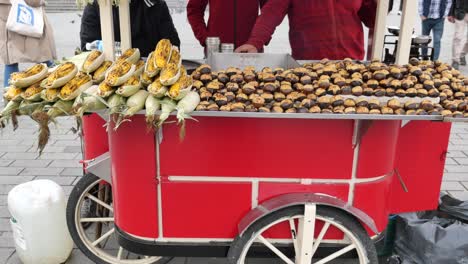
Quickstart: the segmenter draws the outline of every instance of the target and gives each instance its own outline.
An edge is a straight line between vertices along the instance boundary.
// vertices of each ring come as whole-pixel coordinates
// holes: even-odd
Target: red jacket
[[[189,0],[187,6],[187,14],[189,22],[196,37],[202,46],[205,46],[205,42],[206,38],[211,36],[220,37],[222,43],[234,43],[236,47],[245,43],[248,39],[259,13],[260,8],[266,0]],[[209,3],[209,14],[208,25],[206,25],[204,18],[205,9]],[[265,43],[271,38],[266,38]]]
[[[347,57],[355,59],[363,59],[365,54],[362,22],[368,27],[372,28],[374,24],[377,4],[375,0],[269,0],[262,9],[262,15],[258,18],[250,38],[247,43],[260,48],[266,43],[274,32],[275,28],[283,21],[284,17],[288,14],[289,22],[289,37],[293,57],[297,59],[320,59],[324,58],[335,59],[343,59]]]

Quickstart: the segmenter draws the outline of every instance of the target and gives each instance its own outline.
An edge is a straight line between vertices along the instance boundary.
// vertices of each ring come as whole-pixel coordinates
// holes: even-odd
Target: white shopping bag
[[[26,4],[24,0],[11,0],[12,5],[8,17],[6,26],[7,30],[23,35],[31,37],[39,38],[43,36],[44,26],[43,7],[32,7]]]

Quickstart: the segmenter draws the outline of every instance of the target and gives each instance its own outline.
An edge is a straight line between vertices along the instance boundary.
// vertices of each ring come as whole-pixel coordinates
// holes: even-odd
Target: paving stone
[[[0,218],[0,231],[6,231],[11,232],[10,224],[9,222],[9,218]],[[6,246],[2,246],[2,241],[0,240],[0,248],[2,248]],[[0,239],[3,238],[5,237],[1,236]],[[7,237],[6,237],[4,238],[9,238]]]
[[[51,180],[62,186],[73,185],[73,184],[77,177],[59,176],[38,176],[34,178],[34,180],[47,179]],[[0,179],[1,181],[1,177]]]
[[[5,152],[0,152],[0,158],[7,153]]]
[[[77,134],[57,134],[55,135],[51,135],[51,139],[52,138],[55,140],[71,140],[76,141],[74,140],[79,140],[79,135]]]
[[[9,214],[8,207],[6,206],[0,206],[0,217],[3,218],[7,218],[11,217],[10,212]]]
[[[50,163],[49,167],[64,168],[81,168],[84,166],[78,162],[80,161],[78,160],[54,160]]]
[[[62,186],[67,197],[69,196],[74,187],[75,186]]]
[[[67,176],[82,176],[83,174],[83,169],[81,168],[65,168],[61,173],[60,175]]]
[[[455,181],[445,181],[442,183],[441,190],[448,191],[458,191],[456,190],[464,191],[465,189],[461,182]]]
[[[34,176],[20,176],[16,175],[18,176],[1,176],[0,179],[0,184],[19,184],[24,183],[30,181],[34,179]]]
[[[459,151],[468,151],[468,145],[450,145],[449,148],[450,151],[458,150]]]
[[[452,139],[451,138],[450,143],[457,145],[468,145],[468,139]]]
[[[12,176],[17,175],[24,170],[24,168],[12,167],[0,167],[0,176]]]
[[[445,164],[448,165],[459,165],[454,158],[446,158],[446,160]]]
[[[58,140],[52,145],[55,146],[63,146],[67,147],[72,146],[77,146],[81,147],[81,142],[77,140]]]
[[[67,260],[66,264],[94,264],[94,262],[93,262],[86,257],[82,252],[77,249],[74,249],[69,259]]]
[[[0,195],[0,206],[2,205],[6,205],[7,203],[7,195]]]
[[[15,160],[20,159],[27,160],[25,159],[32,160],[37,159],[38,155],[37,153],[21,152],[16,152],[18,153],[13,152],[9,152],[2,156],[1,159]]]
[[[63,170],[63,168],[27,168],[22,171],[20,175],[35,176],[41,176],[56,175],[60,175],[60,174]]]
[[[15,252],[5,264],[22,264],[22,262],[19,258],[17,253]]]
[[[35,168],[44,168],[48,166],[53,161],[49,160],[25,160],[19,159],[21,160],[17,160],[10,165],[10,167],[16,167]]]
[[[449,191],[450,194],[456,198],[463,201],[468,201],[468,191]]]
[[[468,154],[467,156],[463,151],[460,151],[450,150],[450,148],[447,154],[447,157],[458,158],[468,158]]]
[[[68,153],[81,153],[82,149],[81,150],[81,145],[79,146],[68,146],[64,148],[63,152]]]
[[[12,248],[0,248],[0,263],[6,263],[6,262],[14,252],[14,249]]]
[[[11,145],[4,145],[6,146],[0,145],[0,150],[3,152],[8,152],[6,153],[15,152],[24,152],[28,151],[31,147],[31,146]]]
[[[44,153],[37,159],[55,160],[69,160],[78,159],[75,157],[79,154],[71,153]]]
[[[453,173],[447,172],[446,174],[445,172],[443,177],[444,181],[447,181],[449,178],[450,180],[451,181],[468,181],[468,173]]]
[[[63,147],[47,145],[44,149],[43,152],[44,153],[60,153],[64,152],[65,147]],[[38,153],[37,146],[33,146],[27,151],[29,152],[36,153],[38,156]]]
[[[456,165],[448,165],[444,167],[446,168],[448,172],[464,172],[468,173],[468,166]]]
[[[18,145],[21,141],[22,140],[10,139],[0,139],[0,146],[4,146],[11,145]]]
[[[0,167],[6,167],[15,161],[13,160],[8,160],[0,159]]]

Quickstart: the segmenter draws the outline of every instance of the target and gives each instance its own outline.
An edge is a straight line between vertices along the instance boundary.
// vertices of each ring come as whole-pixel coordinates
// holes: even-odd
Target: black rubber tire
[[[116,263],[111,263],[104,260],[89,250],[80,237],[77,230],[75,220],[75,211],[77,205],[78,207],[79,200],[85,190],[91,185],[100,179],[98,177],[90,173],[83,176],[74,187],[72,191],[68,200],[66,212],[66,216],[68,228],[71,236],[75,244],[81,251],[86,256],[91,260],[98,264],[114,264]],[[165,264],[169,262],[174,258],[171,257],[165,257],[153,263],[154,264]]]
[[[366,251],[369,264],[378,264],[378,258],[375,246],[368,234],[360,223],[353,217],[342,210],[326,206],[317,206],[317,215],[331,218],[342,225],[357,237],[363,245]],[[241,255],[246,244],[255,234],[259,230],[281,218],[303,215],[304,211],[304,206],[293,206],[278,211],[265,216],[254,223],[243,233],[243,236],[236,237],[229,250],[228,255],[228,261],[232,264],[238,264],[237,262]]]

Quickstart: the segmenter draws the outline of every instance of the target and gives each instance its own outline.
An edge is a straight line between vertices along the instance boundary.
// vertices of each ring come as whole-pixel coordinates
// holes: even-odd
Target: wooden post
[[[403,12],[400,27],[400,32],[399,39],[396,56],[396,64],[403,65],[408,63],[409,59],[413,32],[417,15],[417,7],[418,1],[407,0],[403,2],[404,6],[403,7]]]
[[[122,52],[132,47],[131,31],[130,16],[130,11],[129,0],[120,0],[119,9],[120,28],[121,44],[121,48]]]
[[[98,0],[99,7],[100,11],[101,33],[103,44],[103,48],[106,60],[114,61],[115,52],[115,43],[114,34],[113,19],[112,4],[112,0]]]
[[[386,22],[388,14],[389,0],[378,0],[378,4],[376,14],[376,19],[373,32],[373,37],[372,50],[371,59],[376,59],[381,60],[383,55],[384,45],[384,40],[386,29]]]

